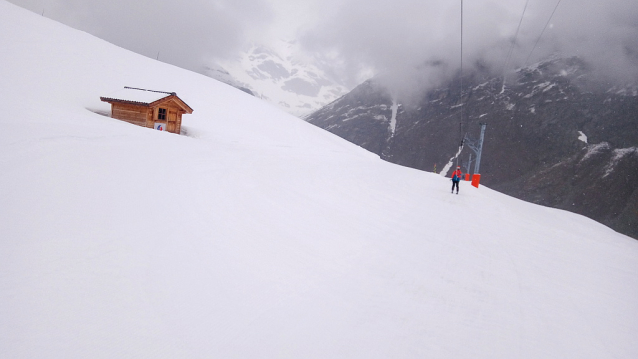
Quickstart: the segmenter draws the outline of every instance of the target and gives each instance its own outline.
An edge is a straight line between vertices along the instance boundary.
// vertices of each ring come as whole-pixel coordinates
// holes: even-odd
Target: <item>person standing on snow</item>
[[[453,172],[451,177],[452,179],[452,193],[454,193],[454,188],[456,185],[456,192],[458,195],[459,189],[459,183],[461,179],[462,175],[462,173],[460,167],[461,166],[457,166],[457,169]]]

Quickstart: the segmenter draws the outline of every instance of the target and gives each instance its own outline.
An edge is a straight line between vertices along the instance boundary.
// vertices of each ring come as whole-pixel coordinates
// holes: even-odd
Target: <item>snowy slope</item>
[[[211,79],[142,57],[0,1],[0,103],[2,110],[0,138],[0,357],[5,358],[301,358],[638,358],[638,306],[638,243],[582,216],[525,203],[484,188],[477,190],[462,183],[460,196],[448,194],[449,182],[440,176],[392,165],[357,147],[238,90]],[[108,109],[98,98],[126,85],[175,92],[196,111],[183,119],[187,137],[141,128],[90,112]]]
[[[309,114],[345,94],[348,90],[344,85],[333,79],[322,70],[317,60],[303,56],[296,42],[280,40],[268,46],[254,44],[235,59],[225,61],[207,66],[202,73],[206,75],[239,88],[247,88],[258,97],[276,105],[283,110],[296,116],[303,116]]]

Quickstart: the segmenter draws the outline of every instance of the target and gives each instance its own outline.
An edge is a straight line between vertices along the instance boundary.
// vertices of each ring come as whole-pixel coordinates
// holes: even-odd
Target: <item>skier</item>
[[[451,177],[452,179],[452,193],[454,193],[454,188],[456,185],[456,194],[458,194],[459,190],[459,183],[462,177],[462,173],[460,167],[461,166],[457,166],[457,169],[453,172]]]

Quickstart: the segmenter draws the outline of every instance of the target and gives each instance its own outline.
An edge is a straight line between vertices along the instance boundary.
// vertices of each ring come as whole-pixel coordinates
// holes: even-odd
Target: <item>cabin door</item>
[[[176,111],[169,109],[168,119],[167,126],[167,131],[172,133],[176,133],[177,114]]]

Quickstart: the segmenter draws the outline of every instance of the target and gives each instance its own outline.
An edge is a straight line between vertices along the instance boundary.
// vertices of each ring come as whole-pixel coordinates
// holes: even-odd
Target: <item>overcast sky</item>
[[[144,55],[155,58],[159,52],[160,60],[197,71],[211,60],[232,57],[250,42],[267,43],[275,38],[297,39],[310,54],[329,61],[344,82],[352,86],[374,73],[384,78],[388,84],[396,88],[436,82],[441,77],[458,69],[461,63],[461,1],[447,0],[146,0],[9,0],[14,3]],[[638,74],[638,0],[562,0],[530,61],[555,53],[565,56],[578,55],[591,62],[611,79],[637,78]],[[477,60],[483,60],[496,71],[502,71],[526,3],[526,9],[508,69],[523,65],[559,0],[465,0],[463,14],[463,66],[468,69]]]

